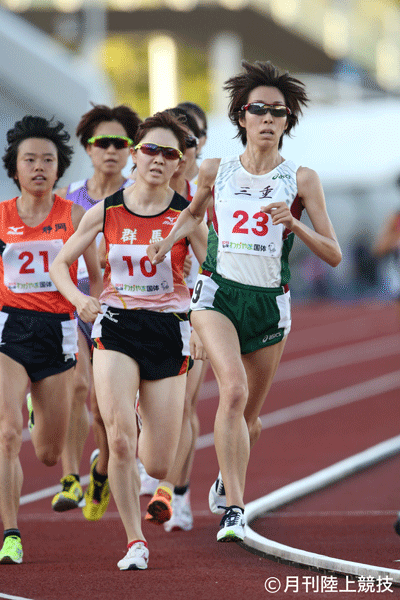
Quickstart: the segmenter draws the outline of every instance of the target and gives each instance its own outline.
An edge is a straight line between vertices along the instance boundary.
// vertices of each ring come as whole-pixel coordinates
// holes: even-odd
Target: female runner
[[[191,321],[203,343],[217,379],[220,396],[215,423],[215,443],[220,473],[210,492],[210,507],[213,512],[223,513],[217,537],[218,542],[244,540],[245,527],[243,494],[250,449],[261,435],[260,412],[278,366],[291,325],[288,256],[295,234],[318,256],[333,267],[340,263],[341,251],[327,213],[321,182],[315,172],[283,158],[280,152],[284,135],[288,135],[297,122],[302,106],[308,102],[303,83],[285,73],[280,73],[270,62],[243,62],[244,71],[228,80],[225,87],[230,94],[229,115],[245,148],[242,155],[226,159],[205,159],[200,168],[198,188],[191,204],[180,216],[169,237],[148,247],[148,254],[154,266],[161,262],[172,245],[192,231],[202,220],[210,197],[214,192],[214,220],[209,232],[207,257],[196,283],[191,304]],[[303,207],[307,210],[314,230],[299,222]]]
[[[207,227],[197,229],[195,233],[173,247],[162,268],[152,266],[146,254],[147,245],[166,236],[187,202],[168,186],[185,148],[185,132],[174,118],[165,113],[157,113],[140,125],[131,156],[136,167],[136,180],[133,186],[119,191],[87,212],[79,229],[53,266],[51,276],[61,291],[76,307],[79,314],[84,321],[95,321],[92,333],[94,341],[93,365],[95,386],[100,411],[106,429],[110,455],[108,469],[111,488],[128,537],[128,553],[117,565],[123,570],[147,568],[149,554],[146,541],[142,532],[139,498],[140,479],[135,458],[138,435],[135,414],[135,398],[139,389],[142,427],[139,439],[139,456],[149,474],[158,479],[163,480],[174,462],[181,433],[186,376],[189,360],[189,325],[186,314],[189,303],[189,292],[183,280],[183,264],[189,241],[199,259],[205,256]],[[105,288],[99,299],[84,296],[73,283],[69,275],[69,266],[95,238],[100,231],[104,232],[107,251]],[[147,519],[160,524],[169,516],[172,497],[171,483],[162,481],[148,506]]]
[[[20,196],[0,204],[0,287],[1,293],[0,336],[0,514],[4,528],[4,543],[0,553],[0,563],[21,563],[23,558],[21,538],[17,523],[17,515],[23,478],[19,456],[22,440],[22,409],[28,384],[31,389],[31,400],[35,415],[31,435],[36,454],[40,461],[49,466],[57,464],[65,443],[70,415],[73,386],[73,368],[76,364],[77,342],[77,323],[73,316],[74,306],[61,295],[50,279],[49,268],[63,245],[74,232],[84,212],[83,208],[52,193],[54,186],[70,164],[72,149],[68,144],[69,134],[63,131],[63,124],[50,122],[40,117],[26,116],[7,132],[8,147],[3,158],[5,168],[20,190]],[[92,282],[101,284],[101,272],[95,245],[88,245],[84,255]],[[69,274],[76,281],[77,263],[71,264]],[[100,289],[93,285],[93,293],[100,293]]]
[[[91,332],[91,324],[78,319],[78,342],[79,352],[77,366],[74,375],[74,392],[70,426],[68,431],[67,442],[61,457],[63,472],[63,476],[61,480],[62,490],[55,495],[52,501],[53,511],[64,511],[83,505],[83,514],[89,520],[99,520],[107,509],[110,495],[107,474],[108,448],[104,425],[100,416],[94,391],[91,358],[92,347]],[[73,201],[87,210],[115,192],[131,185],[133,181],[122,174],[128,160],[131,146],[141,120],[131,108],[123,105],[112,108],[102,105],[95,105],[92,109],[83,115],[77,127],[76,134],[91,160],[94,170],[93,175],[88,179],[72,183],[57,191],[58,195]],[[86,402],[89,392],[93,423],[93,431],[97,449],[92,453],[91,460],[89,485],[85,493],[85,501],[82,503],[83,493],[79,477],[79,469],[83,450],[89,431],[89,420]],[[78,262],[78,287],[85,294],[89,294],[88,274],[81,256]],[[97,241],[101,243],[102,235],[100,234]]]

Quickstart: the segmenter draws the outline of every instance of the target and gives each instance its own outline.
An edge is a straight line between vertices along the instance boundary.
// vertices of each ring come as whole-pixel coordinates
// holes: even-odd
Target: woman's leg
[[[66,443],[61,456],[62,460],[63,476],[70,474],[79,474],[80,464],[84,447],[90,428],[88,411],[86,403],[93,379],[89,348],[86,339],[78,327],[78,341],[79,351],[77,364],[74,370],[74,383],[73,396],[70,421]]]
[[[141,518],[139,498],[140,480],[135,458],[137,441],[137,430],[134,404],[137,390],[140,382],[139,366],[133,359],[122,353],[109,350],[100,350],[95,348],[93,356],[93,366],[95,387],[98,404],[107,434],[109,453],[108,475],[114,498],[126,532],[129,543],[135,540],[144,540],[141,525]]]
[[[250,441],[244,413],[248,398],[247,376],[242,362],[238,337],[236,330],[230,320],[219,312],[210,310],[193,311],[191,318],[192,323],[202,341],[212,365],[218,383],[220,398],[215,420],[215,444],[218,461],[225,486],[228,506],[234,505],[244,508],[243,498],[245,480],[250,448]]]
[[[47,466],[54,466],[60,458],[66,442],[70,418],[73,392],[74,371],[72,367],[66,371],[47,377],[31,384],[31,393],[33,409],[35,420],[31,435],[37,458]]]
[[[17,528],[17,516],[22,485],[23,477],[19,456],[22,440],[23,419],[22,414],[22,408],[29,379],[23,366],[4,354],[0,352],[0,516],[5,530]]]

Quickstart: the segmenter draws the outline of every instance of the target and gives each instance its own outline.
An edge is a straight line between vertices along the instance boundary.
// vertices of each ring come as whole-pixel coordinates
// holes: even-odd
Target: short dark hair
[[[56,146],[58,158],[58,167],[57,180],[62,177],[72,160],[73,148],[66,143],[70,140],[70,136],[67,131],[63,130],[64,124],[56,121],[50,120],[37,116],[25,115],[21,121],[17,121],[12,129],[8,130],[6,137],[8,145],[2,158],[8,177],[12,178],[20,190],[19,181],[14,179],[17,171],[17,158],[19,145],[23,140],[31,138],[48,139]]]
[[[287,71],[281,72],[269,61],[264,62],[258,61],[251,63],[247,61],[242,61],[243,72],[230,78],[225,82],[224,89],[230,93],[230,99],[228,115],[232,123],[237,127],[238,131],[236,137],[239,137],[244,146],[247,142],[246,130],[239,124],[239,119],[244,116],[244,111],[240,110],[243,105],[247,104],[249,95],[252,90],[260,86],[276,87],[283,95],[285,99],[285,104],[290,108],[291,113],[287,118],[287,127],[282,136],[279,142],[279,150],[282,146],[282,139],[285,134],[290,136],[290,132],[298,122],[299,115],[303,113],[301,107],[307,105],[308,99],[304,84],[299,80],[291,76]]]
[[[186,125],[193,133],[195,137],[200,138],[200,129],[194,117],[186,110],[182,108],[177,106],[172,108],[166,109],[166,112],[174,116],[182,125]]]
[[[147,118],[140,124],[134,142],[135,147],[141,141],[150,130],[158,128],[161,128],[169,130],[175,135],[178,141],[179,148],[183,153],[186,149],[185,139],[187,135],[186,131],[182,127],[178,119],[166,111],[162,111],[154,114],[154,115]]]
[[[177,105],[178,108],[182,108],[190,114],[194,114],[202,120],[203,124],[203,130],[200,131],[200,137],[203,133],[204,136],[207,132],[207,118],[205,113],[203,109],[198,105],[193,102],[188,101],[186,102],[182,102]]]
[[[126,105],[120,105],[112,108],[105,105],[96,105],[92,104],[93,108],[82,116],[76,130],[76,135],[82,144],[86,149],[88,140],[92,137],[96,128],[100,123],[105,122],[118,121],[124,127],[128,137],[134,140],[139,126],[142,121],[136,112]]]

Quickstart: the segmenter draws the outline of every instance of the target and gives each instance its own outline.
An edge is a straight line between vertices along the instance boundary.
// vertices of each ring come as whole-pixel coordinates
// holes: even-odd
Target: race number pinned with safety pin
[[[37,240],[7,244],[2,255],[4,270],[4,283],[9,290],[15,293],[27,293],[54,292],[58,290],[50,278],[49,271],[50,267],[55,258],[63,246],[63,239],[54,239],[52,240]]]
[[[147,245],[130,245],[110,244],[110,248],[108,258],[111,268],[111,282],[117,291],[121,294],[133,296],[143,296],[170,293],[174,291],[172,267],[171,264],[171,251],[167,254],[164,261],[156,265],[152,264],[146,253]]]
[[[245,202],[241,199],[218,203],[217,211],[218,221],[219,251],[275,257],[281,257],[282,239],[284,229],[283,225],[273,225],[271,216],[261,211],[257,202]]]

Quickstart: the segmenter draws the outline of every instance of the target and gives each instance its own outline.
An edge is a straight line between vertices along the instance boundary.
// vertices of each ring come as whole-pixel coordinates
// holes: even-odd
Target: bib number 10
[[[238,219],[238,222],[234,226],[231,233],[248,234],[250,229],[246,225],[250,218],[256,221],[253,228],[251,226],[251,231],[258,236],[265,236],[268,232],[268,228],[267,224],[269,220],[269,216],[263,212],[259,212],[255,213],[251,218],[246,211],[242,210],[238,210],[233,213],[233,218]]]
[[[149,256],[145,256],[140,259],[139,264],[140,270],[142,274],[146,277],[153,277],[156,273],[157,270],[156,265],[153,265],[148,257]],[[125,261],[128,267],[128,275],[133,278],[134,272],[133,264],[131,256],[122,256],[122,260]]]

